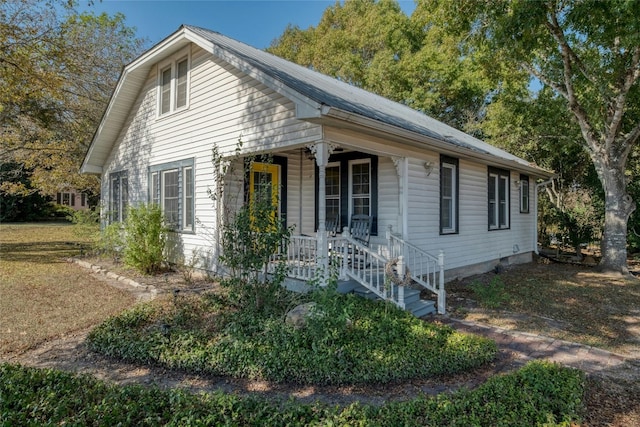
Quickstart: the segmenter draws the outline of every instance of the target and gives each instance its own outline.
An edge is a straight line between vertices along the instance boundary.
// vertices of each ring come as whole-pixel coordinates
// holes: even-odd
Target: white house
[[[141,202],[158,202],[175,230],[173,237],[186,260],[195,252],[202,255],[202,267],[216,271],[218,224],[227,205],[209,198],[209,191],[216,188],[212,148],[230,159],[235,158],[238,140],[242,140],[241,154],[272,155],[274,164],[254,163],[255,172],[268,176],[279,196],[279,212],[288,226],[295,226],[295,235],[288,252],[292,276],[304,279],[314,274],[313,266],[327,266],[327,251],[353,244],[345,235],[327,236],[325,223],[338,221],[340,228],[349,226],[353,214],[367,215],[372,220],[369,247],[358,248],[367,263],[343,263],[341,276],[357,280],[380,295],[391,296],[402,306],[402,287],[389,290],[370,270],[388,267],[390,259],[409,268],[411,276],[441,295],[440,312],[445,309],[440,270],[450,279],[491,270],[498,263],[529,262],[536,247],[536,181],[549,178],[551,173],[412,109],[292,63],[209,30],[185,25],[125,67],[80,171],[102,176],[102,205],[109,208],[111,221],[121,220],[126,206]],[[241,201],[252,187],[241,176],[225,178],[226,192]],[[316,262],[301,259],[312,253]]]

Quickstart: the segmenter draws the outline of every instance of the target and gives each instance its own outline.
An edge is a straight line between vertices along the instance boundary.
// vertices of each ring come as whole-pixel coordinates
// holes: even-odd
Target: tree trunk
[[[629,274],[627,263],[627,230],[628,220],[635,209],[635,204],[630,196],[626,191],[626,185],[624,173],[624,169],[619,167],[608,167],[606,160],[599,173],[605,193],[605,216],[603,234],[601,242],[602,257],[598,267],[599,271],[623,274]]]

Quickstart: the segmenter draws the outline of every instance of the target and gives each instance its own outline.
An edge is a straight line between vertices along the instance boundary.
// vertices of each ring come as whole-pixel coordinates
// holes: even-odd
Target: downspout
[[[538,193],[540,188],[545,187],[552,183],[553,177],[547,180],[536,184],[535,188],[534,197],[534,230],[533,235],[534,251],[536,255],[539,255],[537,240],[538,226]]]

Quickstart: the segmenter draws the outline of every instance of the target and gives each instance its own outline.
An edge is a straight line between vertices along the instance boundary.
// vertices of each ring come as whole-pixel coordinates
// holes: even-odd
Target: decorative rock
[[[317,304],[314,302],[310,302],[308,303],[302,304],[295,307],[286,314],[285,323],[289,324],[293,326],[298,329],[302,328],[306,325],[306,321],[309,317],[314,315],[318,315],[317,308],[316,309]]]

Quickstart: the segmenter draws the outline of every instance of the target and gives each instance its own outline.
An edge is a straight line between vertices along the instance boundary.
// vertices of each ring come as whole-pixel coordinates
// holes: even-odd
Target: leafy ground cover
[[[324,404],[299,404],[289,401],[276,401],[218,393],[194,395],[180,390],[163,390],[139,386],[113,386],[87,376],[77,376],[53,370],[40,370],[5,364],[0,366],[0,422],[6,425],[181,425],[306,426],[318,425],[415,426],[500,426],[569,425],[579,419],[584,383],[584,377],[577,371],[535,361],[513,373],[492,378],[475,390],[467,390],[430,397],[421,396],[409,401],[392,403],[380,406],[353,404],[346,407],[329,406]]]
[[[308,319],[305,327],[297,328],[285,322],[286,309],[265,314],[251,310],[233,308],[220,293],[210,293],[203,296],[173,296],[138,306],[106,321],[91,332],[89,342],[92,349],[103,354],[131,361],[160,364],[193,372],[286,383],[325,385],[387,383],[440,375],[451,375],[469,371],[493,360],[497,351],[495,343],[482,337],[462,334],[448,327],[422,321],[396,307],[350,295],[342,295],[327,289],[301,297],[298,293],[298,301],[313,300],[316,304],[314,313]]]
[[[73,235],[71,226],[64,224],[0,224],[0,356],[25,350],[49,339],[92,326],[132,305],[133,297],[127,292],[106,285],[65,261],[66,257],[79,255],[79,245],[84,241]]]
[[[593,284],[585,289],[585,294],[590,289],[597,291],[604,287],[605,294],[610,277],[596,274],[589,268],[549,264],[530,264],[508,270],[497,276],[492,273],[461,282],[448,284],[448,293],[449,311],[453,316],[471,318],[478,321],[491,322],[503,327],[516,328],[546,335],[561,334],[564,323],[560,320],[564,309],[561,304],[549,304],[557,313],[527,310],[527,304],[503,305],[501,292],[510,292],[521,283],[539,283],[540,285],[532,297],[536,300],[530,304],[544,306],[546,301],[553,302],[554,286],[545,286],[545,282],[558,283],[564,281],[575,283],[568,285],[567,296],[571,298],[570,291],[574,287],[580,287],[582,278]],[[75,245],[69,244],[76,241],[69,226],[56,225],[50,230],[39,225],[27,224],[19,224],[20,230],[13,230],[19,235],[10,240],[7,236],[8,225],[2,224],[0,230],[0,269],[2,273],[0,288],[2,295],[0,299],[0,326],[17,324],[15,311],[31,309],[32,295],[26,292],[13,293],[12,298],[22,298],[22,306],[16,301],[11,301],[11,306],[7,310],[7,288],[4,283],[11,283],[13,271],[5,261],[9,259],[21,260],[30,265],[17,270],[15,274],[22,274],[29,269],[41,269],[40,277],[46,277],[47,271],[54,271],[51,266],[58,263],[66,265],[60,258],[70,255],[76,255],[80,253]],[[633,380],[626,381],[617,378],[613,380],[605,376],[587,377],[584,398],[585,410],[583,414],[584,426],[624,426],[640,424],[640,384]],[[630,286],[620,284],[621,295],[606,304],[620,306],[619,310],[628,310],[620,318],[610,306],[611,315],[598,316],[591,310],[571,309],[575,327],[588,324],[591,329],[599,327],[603,330],[613,330],[616,326],[612,324],[623,318],[627,319],[620,335],[629,337],[629,339],[609,341],[614,343],[611,349],[629,350],[630,354],[638,347],[634,343],[634,324],[629,317],[639,305],[634,283],[630,282]],[[38,338],[40,331],[37,326],[24,331],[23,340],[28,344],[21,344],[21,340],[2,341],[0,360],[6,359],[7,351],[12,354],[11,360],[27,363],[32,363],[40,359],[38,350],[43,347],[47,347],[47,355],[54,357],[64,357],[65,351],[58,352],[47,344],[41,347],[36,344],[54,336],[63,337],[76,328],[71,318],[78,315],[76,305],[68,304],[60,304],[61,310],[70,310],[66,317],[70,320],[67,324],[67,331],[54,333]],[[183,274],[179,272],[168,276],[155,277],[151,276],[136,276],[132,270],[123,270],[119,272],[126,276],[133,276],[137,281],[159,287],[165,286],[169,289],[187,289],[194,287],[193,283],[187,283]],[[489,292],[487,297],[499,300],[497,309],[487,309],[482,306],[480,298],[466,285],[476,281],[483,283],[489,283],[498,276],[504,285],[502,290],[498,289],[497,298],[495,293]],[[89,353],[77,370],[92,372],[89,367],[96,363],[103,364],[105,369],[121,372],[122,367],[114,360],[110,358],[108,364],[95,358],[83,344],[81,351]],[[16,377],[3,371],[0,387],[8,387],[4,379],[11,379],[11,387],[21,384],[31,390],[37,390],[29,375],[20,374]],[[74,266],[69,265],[68,276],[63,274],[57,277],[56,282],[74,281],[75,274],[79,275],[78,283],[89,283],[91,276]],[[77,356],[74,349],[72,358],[56,362],[51,366],[61,366],[72,371],[78,362],[73,360]],[[134,421],[139,414],[130,413],[123,409],[111,407],[109,413],[127,414]],[[584,304],[582,292],[576,292],[573,297],[579,299],[574,303],[577,308]],[[119,393],[134,396],[132,391],[109,385]],[[73,397],[53,394],[50,399],[64,401]],[[83,409],[79,409],[80,412],[68,415],[69,419],[81,419]],[[43,316],[40,329],[47,329],[52,326],[43,323],[52,321]],[[99,324],[105,317],[98,316],[86,323]],[[162,384],[160,380],[164,373],[161,369],[157,371],[155,382]],[[366,396],[368,387],[359,387],[358,396]],[[89,295],[99,295],[102,290],[91,287]],[[116,271],[123,268],[121,264],[111,264],[109,269]],[[26,347],[38,346],[33,352],[23,353]],[[76,393],[83,388],[74,383],[73,393]],[[225,396],[230,402],[240,398],[236,396]],[[96,314],[94,309],[88,310],[91,306],[87,304],[87,314]],[[99,301],[101,305],[115,300],[103,299]],[[67,386],[61,385],[55,393],[60,393]],[[33,242],[23,241],[25,236],[31,236]],[[461,406],[456,406],[458,412],[464,413],[465,409]],[[53,377],[68,375],[57,372],[53,372]],[[411,404],[407,403],[403,408],[409,412]],[[259,398],[260,405],[265,405],[270,401],[265,401]],[[274,392],[266,390],[261,395],[270,395]],[[483,401],[483,405],[494,405],[491,401]],[[168,377],[165,385],[171,384],[170,373]],[[514,294],[507,294],[511,304]],[[0,331],[0,337],[5,340],[7,336]],[[633,264],[635,270],[640,270],[640,265]],[[107,287],[107,291],[122,292]],[[242,410],[247,410],[246,406],[236,406]],[[79,421],[67,424],[87,424]],[[93,286],[100,287],[105,285],[101,282]],[[515,311],[519,307],[524,307],[522,312]],[[24,413],[12,414],[21,418]],[[38,300],[38,304],[46,304],[46,301]],[[197,283],[195,287],[202,288],[202,283]],[[572,269],[575,273],[573,278],[569,273]],[[442,399],[443,405],[452,405]],[[36,310],[30,317],[39,315]],[[57,390],[52,384],[49,390]],[[19,405],[4,414],[16,410]],[[373,389],[372,396],[379,392]],[[594,296],[592,300],[598,302],[598,298]],[[516,285],[510,286],[512,279]],[[631,290],[625,295],[623,290]],[[568,335],[558,335],[570,339]],[[616,342],[623,343],[618,348]],[[472,387],[481,382],[473,382]],[[105,395],[97,394],[97,399]],[[504,421],[503,425],[513,425]],[[169,397],[180,400],[178,396]],[[134,375],[138,375],[139,371],[134,371]],[[387,405],[379,410],[384,411]],[[24,337],[32,333],[36,335]],[[164,309],[171,308],[168,304]],[[605,295],[605,300],[611,295]],[[342,415],[349,413],[341,411]],[[314,404],[306,407],[313,408]],[[52,238],[57,234],[59,238]],[[467,375],[476,375],[473,372]],[[499,425],[500,423],[487,423]],[[402,388],[402,383],[397,386]],[[582,334],[576,333],[576,337]],[[31,424],[39,424],[35,421]],[[35,408],[31,405],[30,410]],[[26,358],[19,355],[24,354]],[[13,424],[7,421],[8,425]],[[447,389],[446,384],[443,389]],[[510,407],[514,411],[518,411]]]

